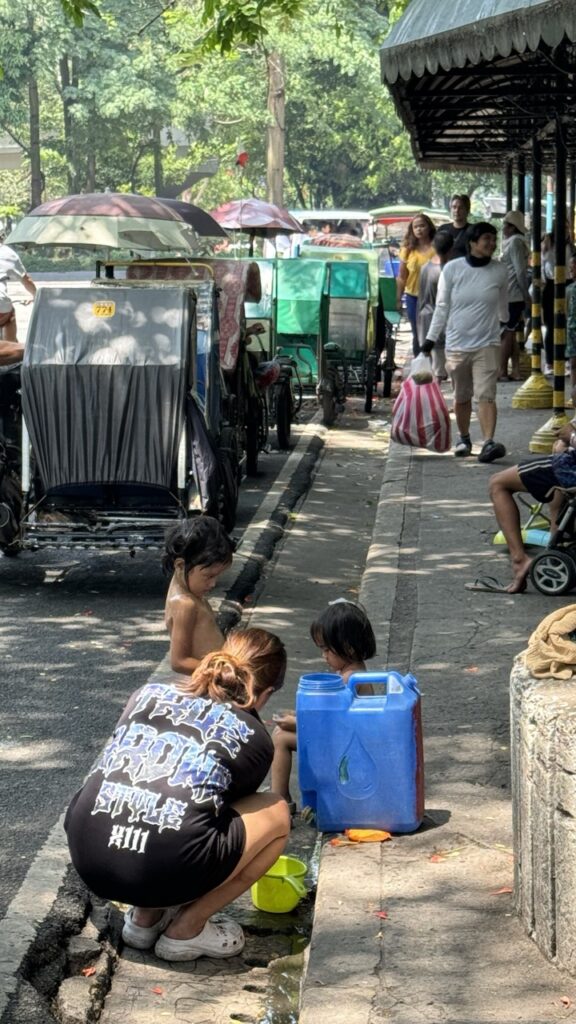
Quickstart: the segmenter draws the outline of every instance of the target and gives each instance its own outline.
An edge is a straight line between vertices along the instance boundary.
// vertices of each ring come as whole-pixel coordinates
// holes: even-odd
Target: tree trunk
[[[29,76],[28,84],[29,106],[30,145],[29,151],[30,155],[31,181],[31,209],[41,204],[43,185],[41,166],[40,143],[40,110],[38,86],[37,80],[33,72]]]
[[[63,119],[66,163],[68,192],[72,194],[78,192],[77,181],[77,172],[75,154],[74,128],[71,113],[72,100],[69,91],[72,85],[68,56],[64,55],[60,58],[59,65],[60,70],[61,92],[63,108]]]
[[[96,158],[94,149],[93,148],[88,152],[87,169],[87,175],[86,179],[87,191],[90,193],[96,191]]]
[[[160,128],[156,125],[153,130],[152,137],[154,172],[154,184],[156,196],[162,196],[163,190],[163,177],[162,154],[160,135]]]
[[[269,124],[267,130],[267,195],[268,201],[283,207],[283,183],[285,159],[285,83],[283,58],[278,52],[274,51],[266,54],[268,85],[267,105],[269,114]]]

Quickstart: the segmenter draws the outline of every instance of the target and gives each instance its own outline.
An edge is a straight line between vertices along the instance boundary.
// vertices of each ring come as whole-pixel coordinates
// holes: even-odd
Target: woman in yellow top
[[[420,349],[417,330],[417,308],[420,272],[422,267],[436,254],[432,245],[432,241],[436,232],[435,225],[427,215],[420,213],[414,218],[409,225],[399,253],[400,267],[397,279],[397,304],[400,311],[402,302],[402,295],[406,295],[406,310],[412,331],[414,356],[418,355]]]

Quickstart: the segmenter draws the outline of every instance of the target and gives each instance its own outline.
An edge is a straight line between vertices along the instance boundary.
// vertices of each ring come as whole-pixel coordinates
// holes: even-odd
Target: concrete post
[[[535,678],[518,662],[511,672],[511,751],[513,830],[515,858],[515,899],[517,911],[526,930],[544,954],[562,968],[576,975],[576,681]]]

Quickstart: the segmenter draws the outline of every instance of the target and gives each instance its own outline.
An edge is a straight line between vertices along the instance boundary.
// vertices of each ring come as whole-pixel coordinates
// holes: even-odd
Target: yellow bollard
[[[512,408],[517,409],[547,409],[552,408],[553,400],[553,390],[551,385],[540,371],[533,372],[520,386],[515,393],[512,399]]]
[[[570,423],[570,419],[563,410],[554,413],[548,421],[535,431],[529,445],[529,451],[538,454],[551,454],[553,445],[557,437],[557,432],[560,427]]]

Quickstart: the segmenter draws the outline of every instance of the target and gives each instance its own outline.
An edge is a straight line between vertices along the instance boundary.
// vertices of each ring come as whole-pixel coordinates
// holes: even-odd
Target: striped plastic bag
[[[391,438],[398,443],[412,447],[423,448],[439,453],[449,450],[451,443],[451,429],[449,411],[438,384],[433,378],[426,383],[418,383],[411,374],[404,382],[393,408],[391,431]]]

